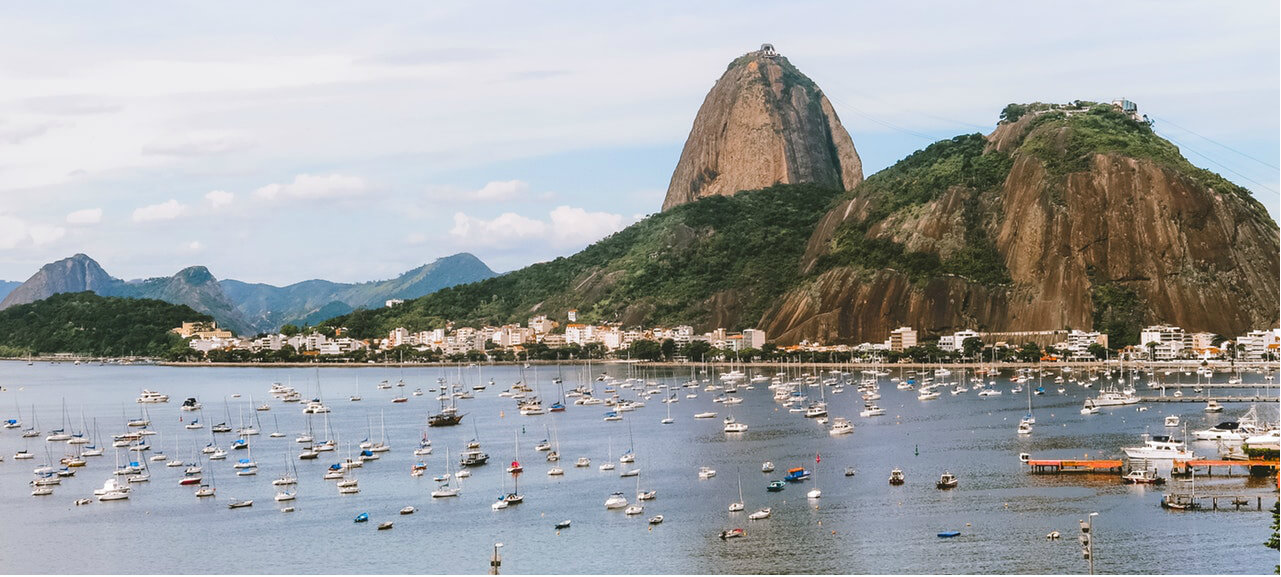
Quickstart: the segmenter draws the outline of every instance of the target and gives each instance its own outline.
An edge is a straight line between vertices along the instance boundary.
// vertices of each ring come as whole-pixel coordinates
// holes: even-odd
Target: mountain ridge
[[[317,279],[304,281],[283,287],[227,279],[220,281],[204,266],[189,266],[169,277],[123,280],[112,277],[93,259],[82,253],[46,264],[29,279],[9,292],[0,303],[0,310],[41,300],[55,294],[89,291],[107,297],[151,298],[189,306],[195,310],[208,314],[233,331],[244,334],[276,329],[284,324],[295,323],[315,324],[327,317],[348,312],[358,307],[379,306],[392,298],[414,298],[454,284],[492,277],[496,274],[472,254],[464,253],[443,257],[391,279],[358,283],[338,283]]]

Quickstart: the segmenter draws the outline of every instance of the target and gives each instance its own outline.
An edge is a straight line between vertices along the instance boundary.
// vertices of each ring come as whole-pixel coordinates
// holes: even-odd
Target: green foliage
[[[212,317],[197,312],[185,305],[176,305],[157,300],[97,296],[91,292],[58,294],[37,302],[15,306],[0,312],[0,345],[28,351],[34,354],[64,352],[98,356],[163,356],[181,344],[181,339],[169,331],[185,322],[212,321]]]
[[[575,308],[584,322],[614,322],[630,311],[645,311],[643,324],[700,324],[709,320],[708,300],[721,293],[731,293],[740,312],[737,329],[755,324],[778,297],[793,286],[810,232],[838,193],[811,185],[778,185],[759,191],[745,191],[730,197],[716,196],[689,203],[648,218],[594,244],[574,255],[535,265],[480,282],[452,287],[393,307],[358,311],[324,322],[328,326],[346,326],[357,339],[383,335],[395,327],[422,329],[444,326],[447,320],[462,326],[483,326],[526,321],[532,314],[558,315]]]
[[[1035,342],[1026,342],[1019,350],[1017,355],[1020,361],[1027,363],[1035,362],[1041,359],[1043,351],[1041,349]]]
[[[1098,360],[1102,360],[1108,358],[1108,349],[1099,343],[1091,343],[1087,348],[1088,352]]]
[[[1001,256],[987,234],[980,206],[980,194],[998,189],[1008,176],[1013,161],[1006,153],[986,149],[986,139],[977,133],[937,142],[869,178],[857,188],[856,194],[869,198],[870,208],[865,221],[845,223],[835,232],[830,249],[817,263],[816,271],[821,272],[836,266],[851,266],[868,270],[890,268],[906,274],[916,283],[944,274],[955,274],[985,285],[998,285],[1010,282],[1009,273]],[[965,243],[945,260],[934,253],[908,251],[900,244],[888,239],[867,237],[867,231],[876,223],[903,209],[932,201],[954,187],[962,187],[969,192],[963,211]]]
[[[976,357],[983,349],[983,345],[982,340],[976,337],[967,337],[961,344],[962,351],[965,357],[970,358]]]
[[[1119,283],[1095,281],[1091,275],[1092,290],[1091,295],[1093,310],[1093,322],[1094,330],[1107,334],[1109,345],[1117,349],[1127,346],[1138,344],[1141,329],[1145,320],[1146,305],[1134,290]]]

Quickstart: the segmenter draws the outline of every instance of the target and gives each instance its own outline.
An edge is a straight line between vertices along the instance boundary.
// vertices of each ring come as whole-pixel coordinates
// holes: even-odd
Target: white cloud
[[[133,211],[132,218],[133,222],[144,222],[166,220],[171,220],[179,217],[186,213],[188,206],[179,203],[177,200],[171,199],[162,203],[141,207]]]
[[[405,242],[408,244],[422,244],[427,241],[427,237],[424,233],[418,232],[413,232],[406,235]]]
[[[64,237],[67,231],[64,227],[41,224],[30,224],[16,216],[0,214],[0,250],[14,249],[23,246],[38,246],[54,242]]]
[[[603,212],[590,212],[584,209],[562,205],[550,211],[548,220],[539,220],[508,212],[489,220],[469,216],[461,212],[455,213],[454,222],[450,235],[464,247],[511,248],[526,246],[531,242],[545,243],[557,248],[575,248],[588,244],[620,230],[628,224],[622,215]]]
[[[218,208],[231,204],[234,199],[234,193],[220,190],[214,190],[204,195],[204,197],[211,207]]]
[[[143,154],[182,157],[216,155],[244,149],[252,146],[252,139],[246,135],[239,132],[217,131],[197,132],[174,137],[168,136],[143,146],[142,150]]]
[[[314,199],[321,198],[344,198],[362,195],[366,190],[366,184],[362,178],[334,173],[326,175],[299,174],[288,184],[273,183],[259,188],[254,193],[257,197],[269,200],[280,198]]]
[[[16,217],[0,214],[0,249],[11,249],[16,247],[28,239],[27,227],[24,221]]]
[[[203,245],[198,241],[193,241],[185,245],[186,249],[191,252],[197,252],[203,249]]]
[[[530,189],[528,183],[520,180],[510,180],[508,181],[493,181],[489,182],[481,188],[470,195],[479,200],[508,200],[513,199]]]
[[[553,242],[561,246],[572,246],[588,244],[623,229],[626,225],[623,215],[600,212],[589,212],[583,209],[561,205],[550,212]]]
[[[38,246],[50,243],[60,239],[67,233],[64,227],[48,225],[32,225],[28,227],[28,233],[31,238],[33,245]]]
[[[66,217],[66,222],[70,224],[84,225],[101,223],[102,215],[102,209],[100,208],[78,210],[70,213]]]

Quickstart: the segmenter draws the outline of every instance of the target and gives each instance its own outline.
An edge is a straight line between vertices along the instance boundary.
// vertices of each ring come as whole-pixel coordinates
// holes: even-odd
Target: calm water
[[[1040,476],[1027,473],[1016,456],[1024,451],[1042,459],[1120,455],[1120,447],[1140,444],[1142,432],[1164,433],[1163,416],[1175,412],[1193,429],[1237,416],[1248,407],[1230,404],[1222,415],[1206,417],[1197,403],[1153,404],[1147,412],[1119,406],[1090,417],[1078,414],[1083,398],[1097,393],[1071,383],[1062,395],[1047,381],[1048,395],[1032,397],[1038,423],[1031,438],[1018,438],[1014,430],[1028,400],[999,378],[1000,397],[979,398],[974,391],[924,402],[882,378],[882,417],[858,418],[863,403],[854,387],[827,396],[831,416],[848,416],[857,428],[851,436],[831,437],[823,426],[778,406],[764,383],[739,392],[745,403],[723,407],[704,391],[670,406],[675,425],[659,425],[667,409],[657,396],[619,422],[602,422],[607,406],[570,406],[565,413],[520,417],[512,399],[497,396],[521,375],[518,367],[486,367],[482,377],[498,384],[459,404],[463,426],[428,430],[435,452],[427,457],[413,457],[427,414],[440,408],[432,393],[410,397],[413,388],[432,389],[441,375],[457,381],[457,369],[345,369],[189,368],[50,365],[0,362],[0,417],[11,418],[19,405],[28,426],[33,403],[44,434],[60,425],[64,398],[71,431],[95,419],[107,450],[46,497],[30,497],[31,470],[45,461],[45,446],[56,461],[67,445],[21,438],[18,430],[0,430],[0,511],[0,571],[11,573],[484,573],[494,542],[502,542],[504,573],[1085,573],[1076,542],[1076,521],[1097,510],[1096,569],[1103,573],[1270,573],[1278,558],[1262,544],[1270,532],[1267,512],[1168,512],[1159,508],[1160,490],[1122,484],[1111,476]],[[142,410],[134,400],[143,387],[167,393],[171,403],[149,406],[153,447],[186,461],[212,438],[210,431],[183,429],[179,404],[190,395],[203,401],[206,424],[252,416],[251,405],[271,401],[272,411],[257,413],[263,434],[251,439],[259,475],[236,478],[230,460],[211,463],[218,497],[199,500],[177,482],[182,470],[153,462],[151,483],[137,485],[129,500],[72,506],[108,479],[115,464],[110,438]],[[343,445],[366,438],[369,421],[377,438],[381,413],[392,450],[356,471],[362,493],[342,496],[321,474],[344,453],[324,453],[318,461],[298,461],[295,437],[307,429],[300,405],[282,403],[266,394],[272,381],[289,382],[307,397],[315,394],[317,378],[331,408],[330,424]],[[434,476],[475,436],[492,459],[462,482],[461,498],[430,499]],[[597,470],[633,446],[642,488],[659,491],[634,518],[602,505],[611,492],[621,491],[634,503],[636,480]],[[515,457],[519,430],[524,504],[493,512],[489,506],[510,482],[501,465]],[[1268,479],[1197,479],[1197,491],[1259,494],[1276,499]],[[297,465],[300,481],[294,513],[280,513],[270,482],[284,470],[286,458]],[[770,494],[765,485],[792,465],[814,468],[815,454],[822,454],[815,481]],[[549,478],[543,454],[532,449],[555,426],[565,475]],[[726,438],[719,420],[730,411],[751,429],[739,438]],[[537,378],[543,399],[554,399],[553,368],[542,367]],[[960,477],[959,489],[938,492],[933,484],[945,469]],[[741,476],[747,512],[730,514],[725,507],[737,498],[737,474]],[[894,466],[904,469],[908,484],[894,488],[885,481]],[[747,521],[746,513],[769,505],[774,511],[767,521]],[[747,538],[722,542],[720,530],[746,527]],[[578,385],[585,369],[564,367],[566,387]],[[375,390],[378,380],[406,380],[405,389]],[[645,376],[677,384],[689,376],[658,372]],[[421,459],[429,465],[426,477],[410,477],[411,465]],[[232,498],[255,500],[253,508],[228,510]],[[12,454],[28,446],[38,458],[17,462]],[[719,471],[713,479],[698,480],[700,465]],[[609,374],[626,378],[627,366],[604,365]],[[816,484],[824,495],[809,503],[803,494]],[[1213,443],[1196,443],[1198,454],[1214,454]],[[779,466],[773,475],[759,472],[766,459]],[[580,455],[592,458],[590,469],[572,466]],[[651,528],[645,519],[662,513],[666,523]],[[474,367],[462,375],[468,387],[478,381]],[[552,524],[572,518],[573,526],[557,533]],[[718,411],[718,419],[692,419],[701,411]],[[962,536],[944,541],[935,535],[957,529]],[[407,504],[419,508],[411,517],[395,514]],[[393,531],[374,530],[384,520],[396,521]],[[348,402],[359,381],[363,402]],[[360,512],[369,512],[369,524],[351,523]],[[1043,537],[1056,529],[1065,537],[1052,543]],[[409,403],[391,404],[396,393],[410,396]],[[219,434],[217,443],[226,448],[233,435]],[[268,438],[277,424],[287,438]],[[315,416],[318,439],[325,419]]]

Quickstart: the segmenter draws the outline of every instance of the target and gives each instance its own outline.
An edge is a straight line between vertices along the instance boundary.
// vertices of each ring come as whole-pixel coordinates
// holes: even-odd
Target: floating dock
[[[1122,474],[1124,467],[1124,461],[1120,459],[1092,460],[1074,459],[1056,459],[1052,460],[1042,459],[1030,459],[1025,462],[1030,466],[1033,473],[1043,474],[1050,473],[1099,473]]]
[[[1193,504],[1187,510],[1243,510],[1248,510],[1252,508],[1257,511],[1264,511],[1264,495],[1254,494],[1250,495],[1194,494],[1179,492],[1170,492],[1165,497],[1178,502]],[[1267,496],[1269,507],[1274,500],[1273,496]],[[1209,508],[1203,503],[1209,500]]]

